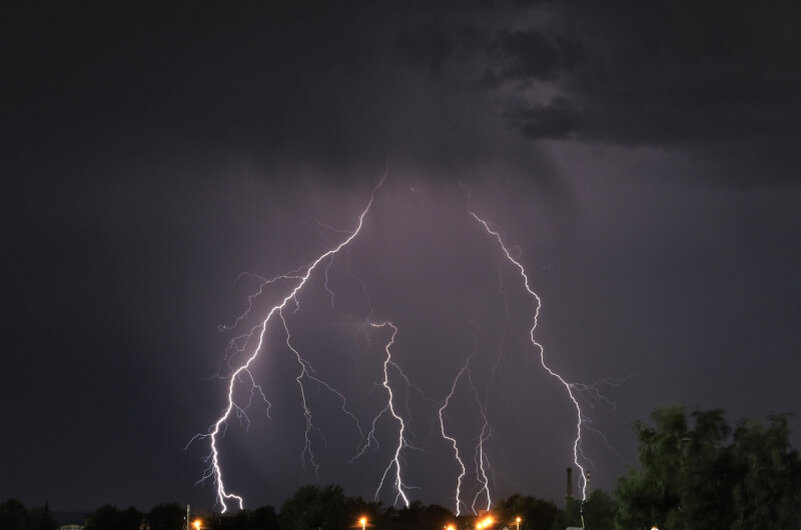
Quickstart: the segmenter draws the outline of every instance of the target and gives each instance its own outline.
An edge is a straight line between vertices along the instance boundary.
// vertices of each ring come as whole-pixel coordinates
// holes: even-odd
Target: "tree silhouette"
[[[787,416],[771,416],[767,427],[757,421],[741,420],[733,434],[723,410],[695,411],[688,416],[682,406],[668,406],[657,409],[651,416],[655,426],[636,421],[634,426],[639,442],[640,471],[633,470],[619,479],[616,492],[619,503],[617,522],[621,527],[649,529],[653,526],[675,529],[704,529],[727,528],[745,529],[766,528],[798,528],[797,514],[801,508],[801,464],[798,453],[789,446]]]
[[[26,530],[27,514],[27,510],[22,502],[16,499],[8,499],[0,505],[0,527],[4,530]]]
[[[498,501],[494,507],[493,512],[501,525],[516,529],[515,518],[520,517],[520,530],[550,530],[560,511],[552,502],[530,496],[523,496],[515,494],[508,498]]]
[[[159,504],[153,507],[147,515],[147,520],[150,530],[173,530],[183,528],[185,513],[183,507],[174,501],[173,503]]]
[[[251,528],[261,530],[280,530],[278,519],[274,506],[262,506],[252,511],[249,519]]]
[[[601,489],[594,489],[585,501],[571,498],[567,500],[565,511],[560,512],[552,528],[556,530],[563,530],[567,527],[584,527],[588,530],[613,530],[615,526],[615,517],[617,510],[617,504],[613,497]]]
[[[139,530],[143,518],[141,513],[132,506],[125,510],[120,510],[113,505],[107,504],[97,509],[89,515],[86,526],[86,530]]]
[[[57,527],[57,523],[53,517],[51,510],[47,502],[43,507],[39,508],[38,507],[30,509],[28,516],[29,521],[28,526],[31,530],[55,530]]]
[[[347,513],[347,505],[346,498],[341,487],[337,485],[329,485],[322,489],[312,485],[306,485],[298,489],[295,494],[282,505],[279,517],[280,526],[282,530],[297,530],[338,529],[348,526],[350,514]]]

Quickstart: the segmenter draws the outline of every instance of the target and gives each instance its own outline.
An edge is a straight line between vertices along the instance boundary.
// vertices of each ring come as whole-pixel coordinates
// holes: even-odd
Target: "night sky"
[[[527,338],[534,306],[517,273],[468,209],[490,221],[525,268],[542,302],[536,335],[552,368],[585,391],[579,392],[586,415],[583,464],[593,473],[592,486],[612,490],[615,478],[636,462],[636,444],[629,425],[662,404],[684,403],[690,408],[726,408],[730,420],[801,410],[801,281],[801,9],[795,1],[560,1],[348,2],[5,2],[0,9],[0,242],[2,383],[0,387],[0,501],[13,496],[30,506],[49,502],[54,510],[89,510],[107,503],[144,509],[172,500],[202,508],[214,505],[214,485],[194,486],[204,473],[208,442],[186,443],[213,424],[226,403],[226,347],[289,291],[281,281],[266,291],[238,329],[219,331],[245,311],[259,281],[307,265],[352,232],[375,184],[387,173],[357,238],[329,264],[327,292],[321,267],[285,313],[296,347],[314,367],[315,375],[340,389],[364,430],[386,402],[380,369],[388,332],[365,324],[390,320],[399,328],[393,358],[418,390],[409,389],[391,372],[413,439],[403,456],[410,497],[452,508],[457,465],[433,420],[455,377],[472,352],[473,391],[463,379],[448,413],[450,430],[459,435],[471,474],[482,402],[493,430],[486,446],[493,499],[517,492],[562,502],[576,415],[562,386],[544,372]],[[234,419],[221,443],[226,484],[252,507],[280,503],[300,485],[319,481],[302,455],[304,430],[295,362],[278,321],[272,321],[254,373],[273,407],[251,406],[248,431]],[[360,435],[331,393],[308,381],[308,400],[326,442],[312,433],[320,484],[340,483],[348,494],[372,498],[393,447],[393,423],[384,416],[375,434],[380,445],[351,464]],[[799,419],[793,419],[793,446],[801,446]],[[467,477],[468,504],[476,492],[474,474]],[[379,498],[392,504],[391,486]]]

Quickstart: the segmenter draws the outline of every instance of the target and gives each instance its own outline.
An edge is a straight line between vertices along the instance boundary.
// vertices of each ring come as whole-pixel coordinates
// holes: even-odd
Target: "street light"
[[[492,516],[488,516],[476,522],[476,529],[478,530],[482,530],[491,527],[495,522]]]
[[[195,530],[200,530],[201,528],[201,521],[200,519],[196,519],[192,524],[194,526]]]
[[[362,530],[366,530],[366,527],[368,520],[366,517],[362,516],[359,520],[359,525],[361,526]]]
[[[520,524],[522,520],[523,519],[519,516],[517,516],[515,520],[516,528],[516,530],[520,530]]]

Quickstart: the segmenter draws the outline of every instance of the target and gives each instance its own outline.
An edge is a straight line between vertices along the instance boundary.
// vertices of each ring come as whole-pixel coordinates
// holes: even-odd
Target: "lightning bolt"
[[[375,491],[375,500],[390,482],[395,494],[395,504],[402,502],[407,508],[410,504],[408,491],[413,488],[404,483],[403,462],[404,449],[415,449],[410,441],[415,441],[403,416],[411,418],[410,391],[415,390],[425,399],[431,402],[420,389],[413,384],[394,360],[392,352],[399,329],[390,321],[372,322],[373,308],[366,283],[351,272],[348,246],[360,233],[377,193],[387,176],[386,170],[358,217],[356,227],[351,231],[338,230],[315,220],[322,237],[330,248],[313,261],[293,271],[268,279],[253,275],[245,275],[260,282],[258,290],[249,296],[246,310],[229,325],[221,326],[223,330],[235,329],[246,320],[254,309],[256,299],[268,292],[280,292],[279,303],[271,307],[259,323],[229,342],[225,358],[229,370],[226,406],[207,432],[195,435],[186,446],[199,439],[209,440],[209,454],[203,459],[208,465],[200,481],[213,480],[216,490],[216,500],[224,514],[231,503],[243,509],[244,499],[226,487],[220,462],[220,440],[226,432],[233,415],[246,428],[250,426],[247,410],[259,399],[267,405],[268,418],[270,404],[263,389],[255,381],[250,368],[263,350],[270,323],[277,318],[282,326],[286,345],[300,367],[296,377],[305,422],[304,439],[301,461],[304,466],[308,463],[317,476],[319,467],[312,451],[312,440],[315,435],[325,442],[325,437],[314,424],[311,409],[307,400],[307,384],[313,383],[321,386],[339,398],[342,411],[354,421],[363,444],[351,461],[358,459],[370,446],[379,447],[375,427],[384,416],[397,424],[397,441]],[[370,334],[365,328],[386,328],[392,332],[384,347],[383,380],[374,386],[382,388],[386,395],[386,406],[373,418],[370,431],[365,435],[357,417],[348,410],[346,397],[315,375],[311,365],[294,346],[286,311],[294,305],[294,312],[300,309],[298,296],[313,274],[323,274],[323,287],[329,296],[331,308],[335,303],[335,293],[329,286],[329,271],[340,251],[344,254],[346,271],[362,288],[369,311],[364,327],[366,338]],[[503,357],[503,342],[507,332],[507,320],[504,320],[495,361],[483,397],[473,380],[470,363],[477,350],[476,346],[454,378],[444,402],[434,402],[441,435],[451,446],[460,470],[456,480],[455,504],[456,514],[461,515],[462,508],[476,512],[479,502],[486,498],[486,510],[492,505],[488,471],[490,465],[484,445],[494,433],[488,420],[487,401],[496,371]],[[539,355],[540,365],[563,385],[576,411],[576,436],[573,442],[573,462],[580,471],[582,499],[586,499],[587,479],[585,471],[579,460],[592,463],[582,452],[582,427],[595,432],[584,415],[578,399],[588,395],[597,400],[603,399],[596,391],[596,386],[568,382],[545,362],[544,348],[535,340],[541,300],[531,287],[525,268],[513,255],[514,247],[507,247],[500,232],[468,208],[468,213],[499,245],[502,255],[498,269],[499,289],[508,319],[509,308],[503,281],[502,267],[507,261],[518,270],[525,289],[535,303],[528,338]],[[478,488],[469,507],[463,498],[467,470],[456,437],[446,429],[447,408],[452,405],[456,389],[466,375],[483,423],[474,449],[474,465]],[[402,379],[406,386],[405,404],[390,382],[390,376]],[[250,390],[247,401],[233,397],[242,386]],[[322,230],[335,233],[330,239]],[[247,356],[248,347],[255,343]]]
[[[604,378],[591,384],[570,383],[578,396],[582,396],[584,401],[590,408],[594,412],[596,408],[596,404],[600,405],[612,411],[616,415],[617,404],[602,393],[601,387],[619,387],[635,375],[628,375],[621,378]],[[593,426],[593,419],[585,415],[583,425],[587,431],[596,435],[602,440],[607,449],[629,468],[631,464],[611,443],[605,433]],[[583,457],[597,469],[592,460],[585,455]]]
[[[468,380],[474,392],[477,406],[482,419],[482,427],[479,435],[474,457],[477,477],[480,486],[473,499],[471,506],[473,513],[477,513],[476,505],[480,497],[484,494],[487,500],[484,510],[488,511],[492,505],[487,472],[488,463],[484,445],[491,435],[491,431],[486,411],[486,405],[481,399],[478,391],[473,381],[472,374],[468,369]]]
[[[385,410],[399,423],[398,434],[398,441],[392,458],[386,467],[375,493],[375,500],[377,500],[386,479],[394,466],[395,472],[394,486],[397,493],[395,500],[402,499],[405,506],[409,507],[410,503],[405,491],[406,487],[403,482],[400,456],[402,449],[408,445],[404,435],[406,427],[405,423],[395,410],[393,392],[389,382],[389,365],[397,367],[392,360],[391,348],[394,344],[398,329],[395,325],[388,321],[380,323],[370,323],[371,327],[379,328],[388,327],[392,329],[392,334],[385,347],[386,358],[383,364],[383,371],[384,377],[382,384],[387,393],[387,406]]]
[[[315,382],[337,396],[341,402],[341,410],[354,421],[362,439],[364,435],[358,418],[348,410],[346,397],[326,382],[316,376],[310,362],[303,358],[300,353],[291,343],[291,333],[282,309],[278,313],[286,336],[285,344],[294,355],[300,367],[300,371],[296,379],[300,392],[302,409],[305,420],[304,441],[304,447],[301,453],[301,459],[304,469],[307,459],[312,467],[315,475],[319,481],[319,467],[315,459],[312,449],[311,433],[315,432],[328,446],[327,441],[321,431],[315,427],[311,411],[306,398],[306,391],[302,380],[306,379]]]
[[[210,454],[205,458],[211,463],[200,480],[213,479],[216,489],[216,498],[223,514],[228,510],[228,502],[234,503],[242,510],[244,503],[242,496],[229,491],[225,486],[220,460],[219,440],[226,431],[231,414],[245,415],[245,409],[236,403],[234,396],[236,385],[243,377],[255,384],[250,368],[261,352],[270,322],[276,314],[283,318],[282,312],[293,299],[297,302],[297,296],[321,263],[331,258],[350,243],[360,232],[363,226],[364,220],[374,201],[376,193],[386,179],[387,170],[379,181],[372,190],[367,204],[360,214],[356,228],[337,245],[320,255],[311,263],[295,272],[279,276],[263,283],[259,293],[267,285],[281,279],[295,282],[289,293],[277,304],[272,307],[260,324],[252,329],[248,338],[257,337],[257,344],[250,355],[230,376],[227,394],[227,405],[217,420],[209,427],[208,432],[195,435],[187,445],[198,439],[209,439]],[[408,500],[400,489],[400,494],[408,506]],[[249,301],[248,312],[252,309],[253,297]],[[398,467],[397,476],[400,481],[400,468]],[[400,450],[396,451],[396,461]],[[235,322],[240,322],[242,317]]]
[[[311,218],[310,221],[314,223],[318,229],[321,236],[327,243],[332,244],[334,243],[323,233],[323,230],[329,231],[339,235],[347,234],[347,231],[335,228],[327,224],[323,223],[315,218]],[[335,293],[329,286],[329,272],[334,262],[334,256],[332,255],[324,270],[324,289],[329,295],[331,308],[334,308],[335,304]]]
[[[487,471],[488,464],[484,447],[484,443],[491,435],[491,430],[486,412],[486,405],[482,400],[472,377],[471,362],[478,352],[477,347],[476,329],[473,328],[473,349],[461,369],[457,372],[450,389],[437,413],[439,421],[441,436],[452,446],[455,460],[459,466],[460,470],[457,480],[455,495],[455,511],[457,516],[461,514],[462,504],[467,508],[467,504],[461,499],[462,484],[467,472],[466,466],[461,458],[456,438],[448,434],[445,427],[445,412],[454,396],[458,383],[465,374],[469,385],[473,392],[480,415],[483,421],[474,453],[474,463],[476,471],[476,476],[480,486],[473,498],[470,508],[473,514],[477,513],[476,506],[480,497],[484,494],[487,501],[485,511],[491,507],[491,497],[489,489],[489,482]]]
[[[450,443],[453,449],[454,456],[460,468],[460,472],[457,478],[455,497],[455,512],[457,516],[461,516],[461,491],[462,483],[467,471],[463,461],[460,456],[457,440],[453,437],[447,434],[444,421],[445,412],[454,394],[459,381],[468,368],[467,362],[459,371],[453,381],[451,388],[437,414],[439,421],[441,436]]]
[[[492,228],[489,223],[471,211],[466,212],[476,221],[481,224],[489,235],[496,240],[504,256],[519,272],[524,284],[524,288],[534,301],[535,308],[533,314],[531,327],[529,331],[529,340],[539,355],[540,364],[546,372],[559,381],[566,391],[576,411],[576,436],[573,442],[573,462],[580,471],[582,500],[586,500],[586,491],[587,483],[584,467],[579,463],[580,446],[582,438],[582,420],[583,416],[581,407],[574,393],[574,388],[572,384],[567,382],[563,377],[549,367],[545,360],[544,347],[536,341],[534,336],[538,323],[539,312],[541,305],[541,299],[532,289],[525,268],[512,255],[509,249],[504,243],[500,233]]]

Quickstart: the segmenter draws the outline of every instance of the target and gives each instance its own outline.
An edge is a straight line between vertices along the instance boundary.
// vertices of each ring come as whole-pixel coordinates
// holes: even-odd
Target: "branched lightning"
[[[316,269],[327,259],[333,256],[352,241],[361,231],[365,217],[371,208],[377,191],[386,178],[386,173],[372,191],[368,203],[359,215],[356,228],[337,245],[322,254],[299,272],[283,275],[262,284],[261,293],[263,287],[279,278],[296,281],[295,285],[279,304],[272,306],[259,326],[252,329],[257,339],[257,343],[250,356],[230,375],[227,396],[227,405],[220,416],[210,427],[207,433],[195,435],[189,443],[197,439],[209,439],[210,453],[207,459],[211,462],[201,480],[213,478],[217,492],[217,500],[223,513],[227,511],[229,502],[235,502],[242,510],[244,501],[240,495],[227,491],[224,481],[220,463],[219,440],[226,430],[229,419],[233,413],[239,414],[244,412],[243,408],[237,404],[234,398],[234,392],[241,375],[245,374],[253,381],[250,367],[262,351],[269,324],[275,314],[282,315],[283,310],[291,300],[297,301],[296,297]],[[249,302],[248,311],[252,308],[252,298]]]
[[[575,383],[571,383],[572,388],[579,394],[584,395],[587,402],[594,408],[593,401],[599,403],[604,404],[613,410],[617,407],[616,403],[605,396],[601,390],[601,386],[612,387],[619,387],[625,382],[633,376],[630,375],[622,378],[604,378],[593,383],[589,384]]]
[[[385,409],[399,423],[398,434],[398,441],[392,458],[385,469],[375,493],[375,499],[378,500],[380,492],[388,475],[394,467],[395,475],[394,487],[397,493],[394,502],[401,498],[406,508],[411,504],[404,490],[408,488],[403,482],[401,461],[400,457],[402,449],[408,445],[404,435],[406,427],[404,420],[395,410],[393,391],[389,383],[389,366],[393,365],[391,348],[394,344],[398,329],[395,325],[388,321],[378,323],[370,323],[372,327],[379,328],[388,327],[392,329],[392,334],[384,349],[386,356],[383,366],[384,377],[382,383],[387,393],[387,405]]]
[[[286,337],[285,344],[294,355],[300,367],[300,371],[296,379],[300,391],[301,403],[305,420],[304,441],[304,447],[301,453],[301,461],[304,467],[308,461],[319,481],[319,467],[314,456],[312,449],[311,433],[314,432],[328,445],[324,435],[314,424],[311,410],[308,405],[304,383],[304,379],[315,382],[337,396],[341,402],[341,411],[353,420],[362,439],[364,434],[358,418],[348,410],[346,397],[326,382],[316,376],[310,362],[303,358],[300,353],[291,342],[291,334],[285,317],[281,309],[279,315]]]
[[[459,465],[460,471],[457,480],[455,495],[455,512],[457,516],[461,515],[461,508],[462,504],[461,497],[461,492],[462,482],[467,472],[467,470],[461,458],[456,438],[447,434],[445,426],[445,412],[454,394],[459,381],[468,368],[467,362],[459,371],[454,379],[449,392],[446,397],[442,405],[438,410],[438,414],[441,436],[451,444],[454,453],[454,457]]]
[[[282,274],[269,279],[266,279],[258,275],[250,273],[243,273],[239,275],[234,283],[238,283],[243,277],[253,278],[259,280],[259,288],[256,292],[252,293],[248,296],[248,303],[245,311],[238,315],[234,321],[230,324],[224,324],[217,327],[221,331],[225,331],[237,328],[240,323],[248,317],[253,308],[254,302],[263,295],[266,288],[273,284],[282,280],[302,280],[302,276],[300,276],[298,271],[293,271],[286,274]],[[248,338],[253,334],[246,334],[234,338],[231,342],[237,341],[243,339]]]
[[[504,285],[503,271],[510,263],[519,272],[524,288],[534,304],[528,337],[543,369],[563,386],[575,408],[575,438],[572,445],[573,461],[579,471],[582,500],[587,496],[587,476],[581,462],[593,464],[582,450],[582,429],[596,432],[581,408],[589,398],[612,406],[598,391],[597,386],[568,382],[545,362],[544,347],[534,339],[542,300],[531,287],[527,272],[519,260],[519,251],[505,243],[503,235],[490,223],[468,209],[468,213],[498,245],[501,251],[498,268],[499,292],[503,299],[505,317],[500,333],[496,356],[488,381],[474,380],[470,365],[479,348],[474,331],[474,349],[454,377],[444,401],[433,401],[409,379],[393,357],[398,329],[392,320],[373,321],[374,308],[366,283],[351,271],[349,244],[359,235],[379,189],[387,177],[386,173],[372,190],[353,231],[340,230],[313,220],[328,249],[299,269],[267,279],[254,275],[242,275],[258,281],[258,290],[248,296],[246,310],[220,330],[232,330],[252,324],[251,316],[257,309],[257,298],[277,295],[278,303],[267,309],[266,316],[255,319],[256,325],[241,331],[229,342],[221,368],[227,367],[226,376],[215,376],[227,382],[227,404],[205,433],[196,434],[189,443],[200,439],[209,440],[209,453],[203,458],[207,465],[199,482],[214,481],[218,506],[225,513],[231,505],[243,509],[243,497],[229,489],[224,482],[221,464],[220,443],[235,416],[246,429],[251,425],[247,410],[257,401],[265,402],[268,418],[271,404],[250,370],[265,347],[272,320],[279,320],[284,343],[298,364],[295,380],[299,388],[300,403],[305,421],[304,444],[300,457],[304,470],[308,466],[319,480],[319,466],[313,451],[312,443],[328,442],[314,423],[308,398],[309,385],[319,385],[339,399],[342,412],[352,420],[361,437],[352,462],[363,456],[368,448],[378,449],[377,427],[392,424],[397,437],[393,441],[391,455],[382,473],[374,495],[376,500],[391,487],[394,494],[394,504],[410,505],[409,492],[413,487],[405,483],[404,457],[417,441],[412,432],[412,405],[417,406],[419,402],[410,402],[410,393],[415,391],[437,411],[431,422],[439,421],[439,434],[451,448],[459,469],[454,500],[456,515],[490,509],[492,504],[490,485],[491,470],[486,446],[494,432],[489,420],[488,401],[497,371],[504,356],[503,346],[508,330],[509,303]],[[343,305],[329,284],[329,272],[335,261],[362,288],[369,313],[358,331],[369,341],[373,329],[385,329],[391,335],[383,345],[383,380],[375,382],[374,390],[382,396],[381,409],[371,421],[369,432],[349,409],[346,396],[316,375],[311,364],[296,347],[291,331],[292,313],[300,310],[299,295],[312,276],[319,278],[332,307]],[[469,449],[458,439],[447,411],[455,405],[457,389],[469,384],[482,424],[474,445],[473,464],[464,462]],[[346,258],[344,263],[337,256]]]
[[[613,412],[616,411],[617,406],[616,402],[608,398],[602,391],[602,387],[618,387],[634,376],[631,374],[621,378],[603,378],[591,384],[570,383],[577,395],[583,397],[584,402],[594,411],[597,404],[603,405]],[[585,415],[583,424],[585,429],[589,432],[594,434],[602,440],[607,449],[629,468],[631,464],[611,443],[605,433],[593,426],[593,421],[591,417]],[[584,456],[586,460],[594,465],[590,459]]]
[[[296,348],[291,344],[291,334],[282,310],[279,310],[278,313],[284,329],[286,338],[285,343],[290,350],[295,356],[297,361],[300,366],[300,371],[298,375],[295,379],[298,384],[305,423],[304,438],[304,445],[301,455],[301,462],[305,467],[307,458],[311,465],[316,476],[319,481],[319,467],[316,461],[312,450],[311,435],[312,430],[316,432],[325,440],[322,434],[319,430],[315,429],[311,411],[308,405],[305,389],[303,382],[304,377],[310,378],[308,363],[306,363]]]
[[[462,484],[467,473],[467,469],[460,455],[457,439],[448,434],[445,427],[445,412],[456,390],[457,386],[463,375],[467,376],[468,383],[473,392],[479,412],[482,418],[482,426],[475,449],[474,457],[475,473],[480,486],[469,507],[473,514],[477,513],[476,505],[483,492],[488,503],[484,509],[488,510],[491,506],[491,497],[488,483],[486,454],[484,450],[484,443],[492,433],[486,413],[486,406],[482,401],[472,378],[471,363],[477,353],[476,332],[474,328],[473,333],[473,349],[461,369],[457,372],[450,389],[437,413],[439,421],[441,435],[453,448],[454,457],[459,465],[460,471],[457,480],[455,495],[455,509],[456,515],[461,515],[461,508],[463,504],[468,509],[467,503],[462,500]]]
[[[334,261],[333,254],[329,261],[324,270],[325,281],[324,284],[324,288],[330,297],[330,304],[333,309],[335,302],[335,294],[333,290],[329,286],[329,271]]]
[[[482,402],[477,388],[474,383],[472,376],[472,372],[468,370],[468,380],[475,396],[477,406],[482,419],[482,426],[475,449],[474,459],[476,468],[476,474],[480,486],[473,498],[471,506],[473,513],[477,513],[480,508],[475,508],[480,498],[484,493],[486,500],[486,504],[483,510],[489,510],[492,505],[487,472],[488,463],[484,445],[492,434],[486,411],[486,404]]]
[[[531,288],[525,268],[512,255],[509,249],[504,243],[499,232],[490,227],[489,223],[472,211],[468,211],[469,215],[482,225],[487,232],[496,240],[507,260],[517,268],[523,280],[524,287],[535,303],[531,327],[529,331],[529,340],[539,355],[540,364],[550,375],[558,380],[564,387],[576,410],[576,436],[573,443],[573,461],[580,473],[582,500],[586,500],[586,480],[585,471],[579,460],[579,448],[582,437],[582,423],[583,416],[580,404],[574,394],[573,386],[560,375],[551,369],[545,361],[544,350],[543,346],[537,342],[534,336],[538,323],[539,312],[541,305],[541,299]]]

